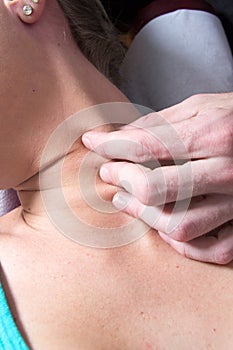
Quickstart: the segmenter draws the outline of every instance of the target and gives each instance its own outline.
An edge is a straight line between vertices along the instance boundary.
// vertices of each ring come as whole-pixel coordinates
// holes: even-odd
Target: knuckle
[[[230,171],[232,176],[233,176],[233,159],[230,157],[222,157],[220,160],[220,167],[221,171],[222,171],[226,170],[227,172]]]
[[[213,138],[214,144],[219,150],[218,152],[224,155],[233,155],[233,122],[232,115],[231,111],[221,108],[216,108],[210,111],[213,117],[214,124],[214,128],[212,125],[212,133],[211,133]]]
[[[155,119],[155,113],[153,112],[148,113],[146,116],[143,117],[143,122],[148,123],[149,122],[153,122]]]
[[[232,194],[233,192],[233,161],[232,159],[228,159],[225,157],[221,163],[220,172],[219,170],[219,175],[218,179],[220,183],[224,185],[224,186],[228,191],[230,190],[229,194]]]
[[[190,96],[187,100],[188,102],[192,104],[201,104],[206,101],[207,94],[196,94],[192,96]]]
[[[226,154],[231,155],[233,155],[233,126],[230,127],[225,129],[224,138],[224,142],[226,153]]]
[[[121,168],[119,172],[119,178],[120,182],[127,191],[131,193],[137,198],[141,201],[140,202],[146,205],[150,202],[150,199],[152,191],[148,180],[148,176],[146,172],[139,166],[134,164],[126,163],[128,162],[123,162]]]
[[[102,157],[107,159],[111,159],[110,153],[111,155],[111,153],[108,146],[105,144],[101,144],[97,146],[95,150],[96,153],[97,151],[97,153],[102,155]]]
[[[131,214],[132,216],[133,214],[133,217],[137,218],[141,218],[142,213],[142,209],[140,205],[138,204],[136,200],[133,200],[131,204],[129,206],[127,210],[127,212]]]
[[[149,153],[145,146],[141,144],[139,144],[134,150],[134,152],[132,152],[134,158],[133,159],[134,161],[138,161],[138,162],[142,163],[146,161],[148,157],[148,153]]]
[[[141,182],[139,196],[140,201],[145,205],[147,205],[147,206],[151,204],[151,190],[147,177],[144,175],[143,177],[142,175]]]
[[[197,131],[195,129],[191,129],[187,128],[187,129],[181,131],[180,134],[181,140],[183,140],[185,146],[185,150],[187,153],[187,157],[189,157],[191,158],[190,154],[192,153],[195,147],[196,141],[197,140],[199,136]]]
[[[147,139],[147,135],[144,133],[140,133],[137,143],[132,145],[132,149],[131,153],[132,153],[134,159],[132,160],[134,161],[142,163],[147,161],[151,154],[150,147],[149,143]]]
[[[157,168],[150,173],[149,172],[148,179],[148,192],[147,205],[164,205],[168,196],[168,191],[165,176],[161,168]]]
[[[122,186],[127,192],[132,193],[132,189],[134,186],[134,179],[131,175],[134,170],[133,166],[134,165],[126,162],[122,162],[115,165],[118,166],[117,173],[117,175],[118,185]]]

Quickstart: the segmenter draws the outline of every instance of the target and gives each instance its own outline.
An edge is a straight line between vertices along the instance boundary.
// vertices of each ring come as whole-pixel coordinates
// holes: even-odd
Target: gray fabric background
[[[113,22],[122,30],[126,30],[127,32],[127,27],[135,16],[139,9],[149,4],[153,0],[101,0]],[[214,7],[217,13],[223,24],[225,31],[227,35],[233,52],[233,0],[205,0],[209,3]]]
[[[233,52],[233,0],[207,0],[215,9],[217,12],[223,24],[225,30],[227,34],[232,50]]]

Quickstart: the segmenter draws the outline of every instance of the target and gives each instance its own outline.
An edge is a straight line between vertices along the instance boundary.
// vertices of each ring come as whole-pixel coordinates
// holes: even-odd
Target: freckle
[[[180,269],[180,266],[178,265],[176,265],[176,269]]]

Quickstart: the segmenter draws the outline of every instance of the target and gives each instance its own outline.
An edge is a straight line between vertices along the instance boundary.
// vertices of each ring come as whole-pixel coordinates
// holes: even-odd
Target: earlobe
[[[33,24],[40,20],[42,14],[45,6],[46,0],[5,0],[5,5],[7,2],[7,7],[12,11],[17,14],[17,15],[20,19],[20,20],[26,24]]]

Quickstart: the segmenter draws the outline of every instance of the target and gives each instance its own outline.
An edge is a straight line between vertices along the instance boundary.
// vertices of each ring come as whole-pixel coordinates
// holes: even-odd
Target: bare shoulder
[[[5,256],[10,255],[11,248],[12,244],[15,239],[15,229],[16,225],[19,221],[19,219],[21,215],[21,210],[22,209],[18,208],[0,218],[0,262],[1,260],[1,263]]]

